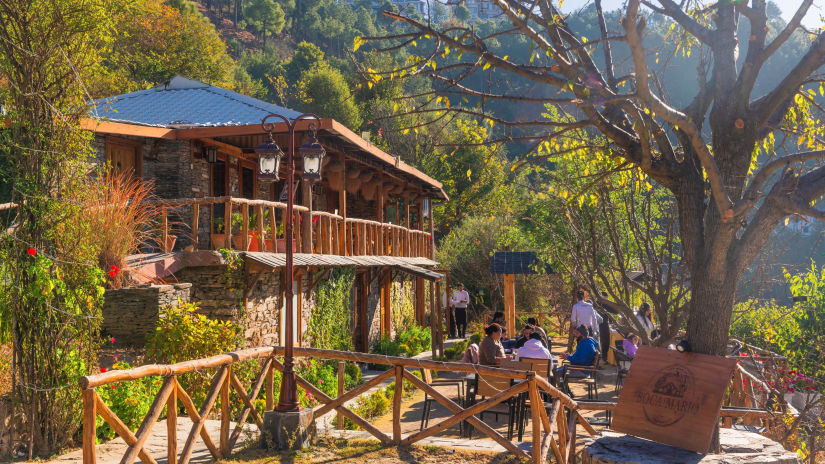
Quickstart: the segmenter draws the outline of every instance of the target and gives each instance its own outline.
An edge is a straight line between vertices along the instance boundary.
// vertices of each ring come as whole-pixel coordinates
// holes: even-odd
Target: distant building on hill
[[[471,13],[474,19],[492,19],[502,14],[501,9],[490,0],[465,0],[463,4]]]

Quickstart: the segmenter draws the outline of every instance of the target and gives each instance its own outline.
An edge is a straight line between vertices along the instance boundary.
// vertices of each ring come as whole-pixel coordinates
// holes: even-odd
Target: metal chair
[[[433,379],[431,370],[422,368],[421,371],[424,382],[433,387],[444,386],[456,386],[457,390],[457,396],[456,401],[460,406],[464,407],[464,383],[463,379]],[[420,427],[421,430],[428,426],[432,405],[433,399],[425,392],[424,402]],[[464,422],[459,423],[460,432],[463,436],[464,428]]]
[[[612,351],[617,362],[617,369],[614,393],[619,393],[623,384],[623,380],[629,370],[633,358],[626,353],[623,349],[619,349],[618,347],[610,346],[610,350]]]

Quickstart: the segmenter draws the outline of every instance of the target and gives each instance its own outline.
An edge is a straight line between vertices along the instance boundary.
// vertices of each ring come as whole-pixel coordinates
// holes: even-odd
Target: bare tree
[[[820,85],[819,69],[825,62],[825,32],[812,32],[807,49],[789,69],[770,70],[782,74],[776,85],[763,95],[754,95],[755,85],[767,61],[798,30],[813,1],[804,0],[790,21],[779,30],[769,28],[766,0],[704,2],[692,0],[628,0],[619,34],[609,34],[600,0],[595,0],[601,38],[584,43],[571,29],[551,0],[494,0],[513,27],[481,37],[473,27],[424,23],[398,13],[383,13],[406,25],[406,32],[387,37],[375,37],[376,50],[390,53],[407,46],[433,45],[430,51],[392,69],[361,70],[370,82],[421,76],[431,80],[434,98],[406,107],[414,113],[454,112],[485,118],[503,128],[505,141],[513,127],[532,129],[526,136],[540,143],[562,139],[573,129],[582,128],[599,133],[612,145],[609,154],[647,175],[672,193],[676,207],[683,262],[691,280],[686,332],[696,352],[720,355],[725,350],[736,289],[743,272],[764,246],[776,226],[791,214],[823,219],[825,213],[811,206],[825,191],[825,155],[816,114],[821,109],[804,86]],[[678,108],[668,97],[668,82],[658,78],[668,59],[658,64],[654,52],[643,44],[647,19],[639,10],[642,3],[659,23],[673,23],[681,47],[689,47],[700,57],[696,75],[700,88],[688,104]],[[483,107],[476,109],[445,105],[443,96],[505,101],[515,104],[553,104],[575,117],[552,121],[538,116],[529,120],[506,120],[486,114]],[[499,75],[526,80],[552,98],[478,87],[471,77],[491,68]],[[487,43],[503,34],[517,34],[529,40],[531,48],[529,62],[493,53]],[[753,163],[758,146],[791,135],[812,150],[780,154],[773,150],[754,168]],[[740,44],[736,34],[743,19],[750,25],[747,54],[739,61]],[[628,64],[614,62],[611,43],[625,43],[632,58]],[[453,52],[458,58],[446,64],[441,58]],[[601,48],[599,60],[590,54]]]

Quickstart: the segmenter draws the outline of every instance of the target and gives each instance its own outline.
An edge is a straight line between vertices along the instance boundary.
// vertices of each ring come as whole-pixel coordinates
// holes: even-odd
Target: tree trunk
[[[736,289],[736,277],[740,274],[732,269],[725,273],[720,272],[704,274],[700,271],[692,273],[691,306],[687,326],[687,336],[693,352],[719,356],[724,355],[728,337],[728,330],[731,319]]]

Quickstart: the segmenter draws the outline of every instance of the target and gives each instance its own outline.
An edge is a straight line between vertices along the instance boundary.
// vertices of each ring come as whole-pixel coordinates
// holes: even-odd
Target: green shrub
[[[179,300],[177,304],[162,309],[154,332],[150,334],[147,346],[147,357],[150,361],[171,364],[188,360],[198,359],[232,351],[238,347],[240,327],[230,322],[211,319],[197,312],[199,304],[183,302]],[[197,405],[204,400],[210,386],[214,369],[199,371],[179,376],[178,380]],[[251,362],[233,367],[240,378],[247,380],[253,376],[258,363]]]
[[[346,383],[347,383],[346,388],[351,388],[359,384],[362,376],[362,373],[358,365],[354,363],[347,363],[345,367]]]
[[[472,344],[480,344],[482,339],[483,339],[483,332],[475,332],[477,333],[473,333],[469,339],[469,343]]]
[[[136,431],[149,411],[155,395],[159,390],[163,380],[159,377],[146,377],[141,379],[115,383],[98,387],[96,390],[105,404],[112,410],[131,431]],[[115,431],[98,415],[97,420],[97,438],[102,441],[110,440],[115,437]],[[132,368],[127,362],[119,361],[112,366],[112,370],[124,370]],[[105,368],[100,370],[105,373]]]
[[[431,348],[431,334],[430,329],[421,327],[417,325],[413,324],[406,330],[398,330],[397,339],[405,347],[405,351],[408,357],[412,357]]]

